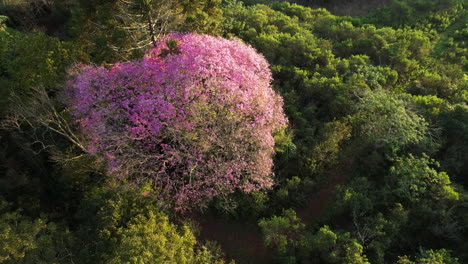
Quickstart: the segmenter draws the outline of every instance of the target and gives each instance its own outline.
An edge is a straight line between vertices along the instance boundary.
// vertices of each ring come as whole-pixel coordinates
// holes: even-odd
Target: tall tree
[[[274,132],[284,127],[287,122],[282,110],[282,98],[270,87],[271,75],[267,61],[252,48],[237,40],[228,40],[204,35],[188,34],[170,36],[166,43],[160,42],[142,61],[114,65],[111,69],[86,67],[70,82],[69,103],[74,117],[88,137],[87,148],[89,152],[99,155],[106,160],[110,174],[118,181],[141,185],[148,184],[166,205],[179,209],[205,205],[214,196],[224,196],[237,190],[248,192],[272,187],[272,156],[274,152]]]
[[[137,49],[146,48],[151,45],[155,47],[158,40],[162,34],[166,33],[168,29],[174,28],[174,24],[182,22],[181,16],[183,11],[177,0],[118,0],[118,11],[116,15],[117,19],[121,20],[123,25],[121,26],[133,40],[133,49]]]

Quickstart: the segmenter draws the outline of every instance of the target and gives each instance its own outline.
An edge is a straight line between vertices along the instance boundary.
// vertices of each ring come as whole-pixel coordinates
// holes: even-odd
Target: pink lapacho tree
[[[271,188],[273,183],[272,158],[274,151],[274,132],[285,127],[287,122],[282,109],[282,98],[270,87],[271,75],[267,61],[251,47],[236,39],[232,40],[197,34],[173,34],[149,51],[141,61],[116,64],[109,68],[88,66],[84,67],[71,79],[66,101],[87,139],[86,145],[89,152],[103,158],[106,162],[109,175],[118,181],[127,184],[145,185],[168,206],[180,210],[202,207],[214,196],[227,195],[236,191],[248,192]]]

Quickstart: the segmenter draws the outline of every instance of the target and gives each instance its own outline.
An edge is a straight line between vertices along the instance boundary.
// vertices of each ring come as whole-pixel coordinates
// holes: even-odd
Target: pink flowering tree
[[[273,187],[272,158],[274,147],[273,133],[286,125],[287,121],[282,110],[282,98],[270,87],[271,75],[267,61],[251,47],[238,40],[230,40],[206,35],[188,34],[184,35],[174,34],[157,44],[141,61],[117,64],[109,68],[87,66],[82,68],[79,74],[72,78],[67,100],[73,114],[87,138],[86,146],[88,151],[105,159],[109,174],[122,183],[148,186],[165,204],[178,210],[204,206],[214,196],[227,195],[238,190],[246,193]]]

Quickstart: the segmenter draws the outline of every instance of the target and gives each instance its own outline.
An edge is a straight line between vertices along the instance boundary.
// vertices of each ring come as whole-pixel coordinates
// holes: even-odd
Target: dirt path
[[[304,224],[308,225],[312,224],[315,219],[321,215],[332,200],[334,196],[334,191],[336,186],[340,184],[345,184],[347,179],[346,174],[346,169],[334,168],[329,175],[328,180],[321,189],[317,192],[310,195],[308,199],[308,203],[306,207],[297,211],[297,214]],[[345,166],[348,167],[349,165]]]
[[[199,223],[201,230],[200,239],[217,241],[226,255],[228,259],[235,259],[237,264],[255,264],[272,263],[272,258],[274,254],[273,250],[264,246],[261,232],[256,223],[246,223],[233,220],[228,220],[217,217],[210,210],[203,214],[192,217]],[[339,184],[345,184],[347,172],[351,168],[352,160],[334,169],[329,173],[328,181],[324,182],[323,186],[318,192],[312,193],[309,197],[309,202],[305,208],[298,210],[297,214],[307,226],[312,224],[315,219],[321,215],[332,200],[335,187]]]
[[[226,255],[226,259],[235,259],[237,264],[251,264],[273,263],[271,258],[273,253],[271,249],[264,246],[261,232],[256,223],[250,223],[240,222],[233,220],[228,220],[217,217],[211,212],[205,212],[204,214],[196,217],[197,222],[200,224],[201,232],[200,236],[201,240],[208,240],[217,241]]]

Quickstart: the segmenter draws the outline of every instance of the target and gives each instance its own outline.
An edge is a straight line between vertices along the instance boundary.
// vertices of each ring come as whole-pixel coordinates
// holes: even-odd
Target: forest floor
[[[235,259],[238,264],[253,264],[272,263],[274,255],[273,250],[264,246],[261,232],[256,222],[242,222],[231,219],[226,219],[222,217],[217,217],[212,211],[208,211],[203,214],[196,216],[194,220],[198,222],[200,229],[200,240],[209,240],[218,242],[221,248],[226,255],[227,259]],[[352,162],[347,162],[341,166],[338,166],[330,171],[329,175],[318,192],[311,193],[308,197],[308,202],[306,207],[298,210],[297,214],[304,224],[308,225],[312,224],[317,217],[321,216],[334,197],[334,190],[337,185],[346,183],[347,175]]]
[[[317,218],[323,214],[325,209],[330,205],[330,203],[334,197],[334,191],[337,185],[342,185],[346,183],[347,176],[347,172],[351,166],[351,162],[348,162],[342,166],[337,166],[336,168],[332,169],[327,178],[327,180],[319,191],[310,195],[309,194],[307,206],[297,211],[297,215],[302,221],[305,225],[311,225],[314,221]]]
[[[200,226],[200,237],[201,241],[216,241],[220,246],[222,250],[226,255],[226,260],[235,259],[237,264],[255,264],[272,263],[273,259],[273,252],[271,249],[264,246],[261,232],[256,222],[245,222],[237,221],[234,219],[227,219],[224,217],[218,217],[211,211],[207,211],[202,215],[198,216],[196,220]]]

